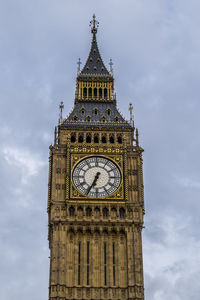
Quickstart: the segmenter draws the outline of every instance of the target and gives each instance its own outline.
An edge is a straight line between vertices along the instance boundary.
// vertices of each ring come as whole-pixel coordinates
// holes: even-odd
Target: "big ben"
[[[60,107],[61,111],[59,125],[55,128],[54,139],[54,144],[50,146],[49,167],[48,201],[50,264],[49,293],[49,300],[86,299],[119,299],[140,300],[144,299],[143,265],[142,258],[142,234],[144,210],[143,176],[142,157],[143,148],[139,145],[138,131],[135,127],[132,115],[132,104],[129,108],[131,116],[129,121],[125,120],[117,108],[112,65],[112,60],[108,71],[100,55],[97,43],[97,37],[98,23],[94,15],[90,23],[92,36],[91,47],[89,55],[83,68],[78,67],[74,105],[72,110],[66,118],[62,116],[63,102]]]

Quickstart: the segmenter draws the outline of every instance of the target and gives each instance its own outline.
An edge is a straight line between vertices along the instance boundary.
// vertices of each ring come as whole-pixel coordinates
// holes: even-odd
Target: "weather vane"
[[[77,63],[78,67],[78,71],[77,69],[79,75],[80,72],[80,67],[82,63],[81,62],[80,58],[79,58]]]
[[[98,32],[97,31],[98,26],[99,28],[99,23],[96,19],[96,17],[94,13],[93,15],[93,19],[94,20],[90,21],[91,32],[94,33]]]

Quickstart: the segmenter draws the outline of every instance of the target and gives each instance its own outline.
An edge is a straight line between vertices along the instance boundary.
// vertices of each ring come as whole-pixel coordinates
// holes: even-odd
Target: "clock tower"
[[[110,60],[110,70],[108,71],[99,53],[96,37],[97,33],[98,23],[93,15],[93,19],[90,23],[92,36],[91,49],[87,60],[81,71],[79,59],[74,106],[73,109],[66,118],[62,118],[63,102],[60,106],[60,112],[59,125],[55,128],[54,145],[50,145],[49,166],[48,200],[50,263],[49,300],[86,299],[117,299],[144,300],[144,294],[142,252],[142,234],[144,207],[142,154],[143,150],[139,145],[138,132],[135,128],[132,116],[132,104],[129,108],[131,117],[129,122],[117,110],[112,65]]]

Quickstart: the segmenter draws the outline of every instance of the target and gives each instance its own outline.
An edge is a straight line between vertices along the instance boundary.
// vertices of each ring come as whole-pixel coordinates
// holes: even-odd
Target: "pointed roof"
[[[79,75],[80,76],[85,75],[90,76],[112,76],[107,69],[104,64],[99,51],[97,43],[96,36],[98,25],[99,24],[96,20],[95,15],[93,15],[93,19],[90,23],[92,36],[91,49],[87,60],[85,65]]]

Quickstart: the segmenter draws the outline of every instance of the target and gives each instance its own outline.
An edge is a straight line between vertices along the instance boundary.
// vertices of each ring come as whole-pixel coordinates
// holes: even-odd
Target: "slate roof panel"
[[[106,126],[117,127],[123,126],[127,128],[131,128],[131,126],[128,121],[126,121],[119,111],[114,103],[106,103],[90,102],[92,103],[84,102],[79,102],[77,103],[76,103],[72,111],[67,118],[63,120],[62,126],[71,125],[77,126],[78,124],[90,126],[98,126],[101,124],[102,126]],[[90,118],[88,121],[88,117]],[[77,120],[74,119],[76,118]]]

